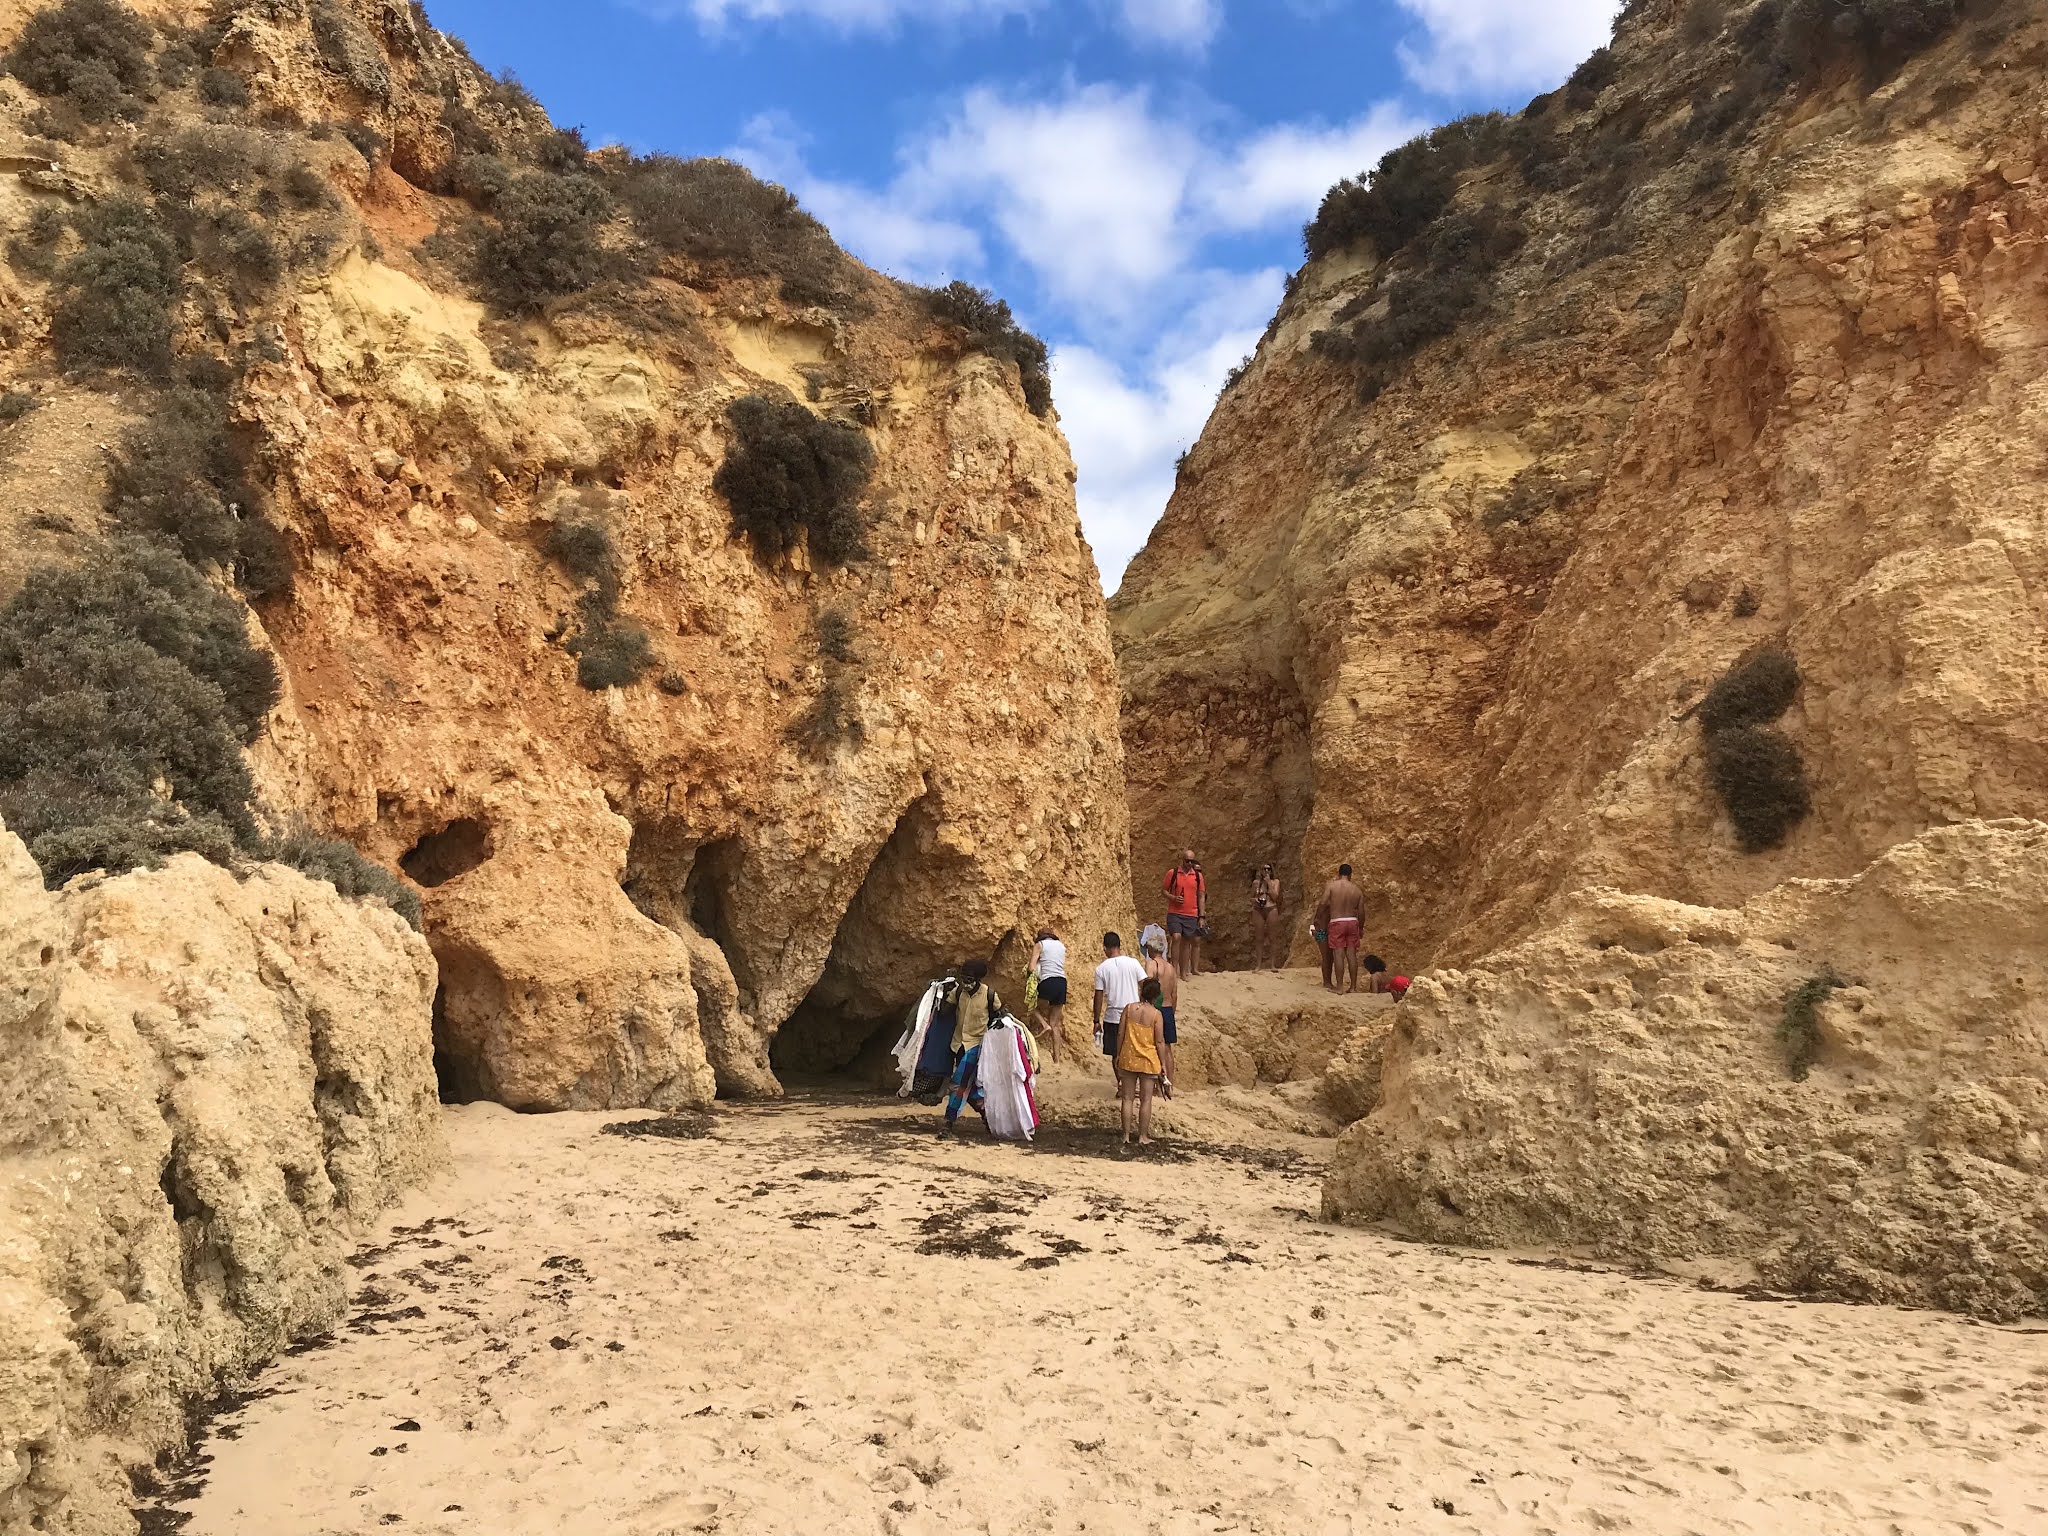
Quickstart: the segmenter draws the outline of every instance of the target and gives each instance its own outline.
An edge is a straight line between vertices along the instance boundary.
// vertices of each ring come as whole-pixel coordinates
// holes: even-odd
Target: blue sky
[[[1518,106],[1559,81],[1608,34],[1615,0],[428,0],[433,23],[462,37],[487,68],[515,70],[560,122],[642,150],[729,155],[793,189],[851,251],[878,268],[921,283],[964,278],[998,291],[1053,348],[1055,399],[1077,460],[1082,518],[1111,590],[1165,505],[1176,456],[1198,436],[1224,374],[1255,342],[1300,256],[1299,229],[1327,186],[1426,126],[1471,109]]]

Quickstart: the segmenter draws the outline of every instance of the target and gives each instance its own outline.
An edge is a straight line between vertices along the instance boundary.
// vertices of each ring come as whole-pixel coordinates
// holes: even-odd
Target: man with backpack
[[[1186,849],[1178,865],[1165,875],[1162,887],[1168,899],[1167,931],[1170,957],[1181,976],[1191,978],[1199,973],[1200,943],[1206,923],[1206,883],[1192,849]]]

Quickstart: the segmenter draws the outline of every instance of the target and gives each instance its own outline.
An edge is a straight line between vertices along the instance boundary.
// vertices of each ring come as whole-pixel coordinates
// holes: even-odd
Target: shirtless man
[[[1164,1074],[1170,1082],[1174,1072],[1173,1056],[1177,1038],[1176,1017],[1179,970],[1160,948],[1147,946],[1143,950],[1146,975],[1159,983],[1160,995],[1153,1001],[1163,1018]]]
[[[1333,978],[1337,983],[1331,990],[1349,993],[1357,988],[1359,951],[1364,905],[1363,893],[1352,879],[1352,866],[1346,863],[1340,866],[1337,877],[1327,884],[1319,910],[1327,910],[1328,945],[1333,958]]]

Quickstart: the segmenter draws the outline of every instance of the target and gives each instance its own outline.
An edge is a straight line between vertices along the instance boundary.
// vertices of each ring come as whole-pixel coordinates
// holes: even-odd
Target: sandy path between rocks
[[[1319,1225],[1313,1150],[1119,1163],[1100,1132],[1062,1132],[1058,1150],[939,1144],[900,1106],[802,1101],[717,1115],[705,1140],[601,1135],[616,1115],[517,1116],[484,1105],[447,1112],[455,1170],[396,1214],[384,1243],[358,1256],[361,1296],[351,1325],[263,1374],[265,1395],[219,1422],[185,1536],[261,1536],[396,1529],[440,1533],[1432,1532],[2042,1532],[2048,1524],[2048,1337],[1934,1314],[1750,1300],[1671,1282],[1553,1269]]]

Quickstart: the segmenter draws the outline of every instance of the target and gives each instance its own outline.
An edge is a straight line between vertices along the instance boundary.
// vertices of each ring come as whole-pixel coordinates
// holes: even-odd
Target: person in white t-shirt
[[[1122,953],[1120,935],[1112,930],[1103,936],[1103,948],[1106,958],[1096,967],[1093,1005],[1096,1041],[1103,1054],[1112,1058],[1116,1056],[1118,1027],[1124,1008],[1138,1001],[1142,985],[1146,978],[1144,968],[1139,961]]]
[[[1036,998],[1033,1013],[1039,1027],[1036,1032],[1046,1039],[1052,1061],[1060,1060],[1063,1011],[1067,1000],[1066,947],[1054,931],[1048,928],[1040,931],[1030,969],[1036,980]]]

